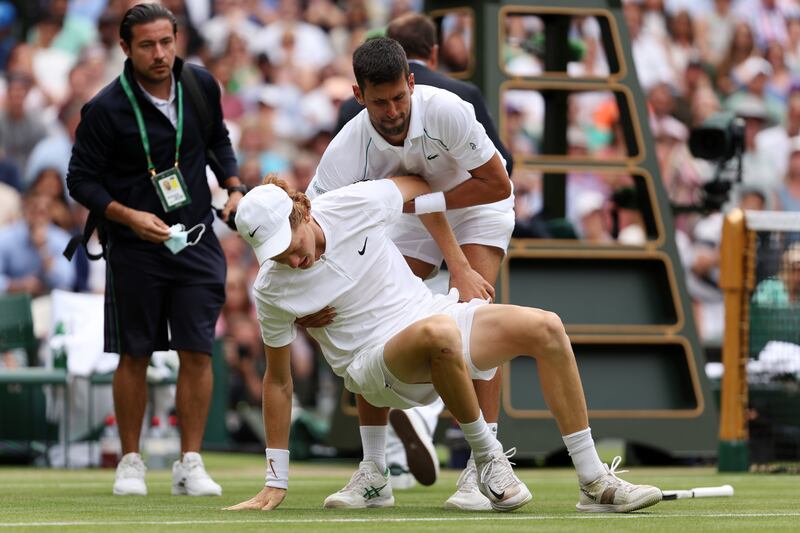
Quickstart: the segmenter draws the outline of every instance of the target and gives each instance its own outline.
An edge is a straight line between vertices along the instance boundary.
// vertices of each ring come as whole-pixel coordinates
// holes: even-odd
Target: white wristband
[[[414,199],[415,213],[416,215],[422,214],[446,211],[446,201],[443,192],[439,191],[418,196]]]
[[[288,489],[289,450],[279,449],[274,449],[266,448],[265,452],[267,461],[265,486],[284,489]]]

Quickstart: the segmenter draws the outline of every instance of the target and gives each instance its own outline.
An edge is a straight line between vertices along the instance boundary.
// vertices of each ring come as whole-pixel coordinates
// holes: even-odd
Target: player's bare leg
[[[471,267],[481,275],[487,281],[494,286],[504,254],[503,250],[499,248],[473,244],[465,244],[461,247]],[[491,380],[473,380],[474,387],[476,392],[481,410],[487,423],[497,423],[499,418],[500,404],[500,394],[502,375],[502,367],[498,367],[498,371]]]
[[[446,500],[444,507],[450,509],[476,511],[487,511],[492,509],[489,501],[480,491],[477,484],[478,474],[473,456],[470,456],[466,466],[458,478],[456,485],[456,491]],[[500,409],[500,399],[503,367],[499,366],[492,380],[472,380],[481,410],[486,421],[492,431],[496,432]],[[504,254],[503,250],[499,248],[474,244],[465,244],[461,247],[471,266],[486,280],[494,286]]]
[[[478,485],[494,509],[501,511],[513,510],[529,502],[532,497],[526,486],[515,476],[508,460],[495,436],[489,429],[480,411],[461,345],[461,332],[453,319],[445,315],[434,315],[418,321],[404,329],[389,340],[384,348],[384,362],[392,375],[404,383],[432,383],[434,387],[460,425],[474,453],[476,463],[481,472]]]
[[[586,512],[630,512],[661,502],[662,494],[658,488],[646,485],[635,485],[618,478],[614,472],[620,461],[615,460],[610,468],[599,461],[589,429],[586,404],[580,378],[571,345],[559,317],[553,313],[537,309],[502,305],[480,307],[476,310],[473,320],[470,351],[474,365],[480,369],[489,369],[503,364],[520,355],[532,356],[536,358],[540,385],[544,397],[554,417],[575,465],[581,487],[580,499],[576,509]]]
[[[432,439],[443,405],[440,399],[433,404],[406,410],[392,410],[390,414],[390,424],[387,436],[387,460],[394,490],[412,488],[417,482],[423,485],[432,485],[439,477],[439,461]],[[427,279],[435,269],[433,265],[420,260],[406,256],[406,261],[414,274],[421,279]]]

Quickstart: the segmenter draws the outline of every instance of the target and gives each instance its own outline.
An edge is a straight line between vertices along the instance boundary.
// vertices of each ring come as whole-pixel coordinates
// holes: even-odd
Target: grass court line
[[[269,519],[270,526],[277,523],[286,524],[348,523],[367,523],[376,522],[399,523],[412,522],[416,523],[435,522],[482,521],[490,520],[521,521],[565,520],[602,520],[625,519],[664,519],[685,518],[767,518],[800,516],[800,512],[728,513],[701,513],[633,514],[545,515],[516,515],[506,516],[495,514],[484,516],[435,517],[383,518],[379,517],[367,518],[271,519]],[[0,528],[13,527],[69,527],[131,525],[188,525],[221,524],[239,524],[262,523],[265,518],[242,520],[183,520],[161,521],[80,521],[34,522],[0,523]]]

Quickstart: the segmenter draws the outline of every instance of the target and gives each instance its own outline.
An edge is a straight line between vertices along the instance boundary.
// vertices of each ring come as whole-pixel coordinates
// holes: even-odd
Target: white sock
[[[372,461],[377,465],[381,472],[386,471],[386,461],[385,454],[387,426],[360,426],[360,430],[363,452],[363,461]]]
[[[474,458],[480,458],[489,454],[497,450],[502,450],[502,447],[498,440],[485,421],[481,412],[478,419],[473,422],[467,423],[459,423],[464,435],[472,450]]]
[[[487,425],[490,431],[495,437],[496,439],[498,430],[498,425],[497,421],[492,423],[487,423]],[[470,459],[474,461],[474,451],[471,451],[470,455]]]
[[[598,456],[592,436],[590,427],[582,430],[562,437],[571,458],[576,469],[580,484],[585,485],[594,481],[606,473],[606,469]]]

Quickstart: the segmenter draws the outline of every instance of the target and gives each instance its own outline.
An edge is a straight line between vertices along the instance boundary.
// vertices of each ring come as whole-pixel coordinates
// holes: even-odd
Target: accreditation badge
[[[152,176],[151,179],[155,187],[163,208],[166,213],[191,203],[191,199],[179,168],[176,166],[167,170]]]

